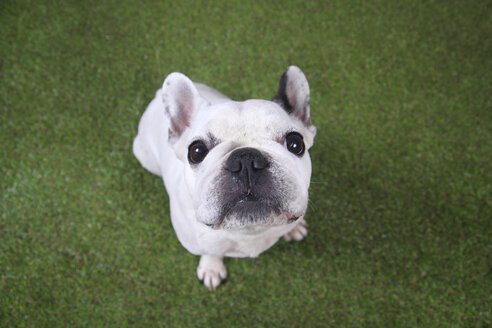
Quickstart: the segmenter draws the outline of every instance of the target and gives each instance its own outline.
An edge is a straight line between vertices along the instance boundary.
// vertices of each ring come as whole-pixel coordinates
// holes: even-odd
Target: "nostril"
[[[242,169],[242,165],[240,160],[234,160],[236,161],[231,161],[228,163],[227,164],[226,169],[231,172],[234,173],[239,173]]]
[[[267,158],[259,151],[257,149],[249,148],[240,148],[231,153],[225,164],[225,169],[232,173],[239,174],[244,172],[248,175],[263,170],[268,167],[269,163]]]
[[[262,170],[268,167],[268,162],[264,157],[260,157],[253,160],[251,164],[252,168],[256,170]]]

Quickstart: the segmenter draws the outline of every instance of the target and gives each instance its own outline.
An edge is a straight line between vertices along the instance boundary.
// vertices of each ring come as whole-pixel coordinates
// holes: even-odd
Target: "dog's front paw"
[[[197,275],[199,280],[210,290],[214,290],[225,280],[227,276],[227,272],[221,257],[214,256],[210,255],[202,255],[197,270]]]
[[[284,235],[284,239],[289,242],[293,240],[300,241],[304,239],[307,235],[308,231],[307,230],[307,226],[308,226],[305,220],[304,219],[300,219],[300,220],[296,226],[291,231]]]

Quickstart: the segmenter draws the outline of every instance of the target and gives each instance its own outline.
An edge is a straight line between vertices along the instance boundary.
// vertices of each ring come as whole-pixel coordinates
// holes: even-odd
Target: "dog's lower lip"
[[[298,220],[300,216],[293,216],[289,218],[288,217],[288,222],[290,223]]]
[[[305,214],[302,212],[289,213],[277,207],[276,208],[272,208],[271,215],[277,216],[281,221],[280,217],[284,216],[284,224],[291,224],[295,222],[301,218]],[[225,222],[227,217],[231,210],[229,210],[226,215],[222,216],[222,217],[217,223],[209,224],[205,224],[209,227],[216,230],[224,227],[227,223]],[[237,203],[257,203],[257,201],[250,201],[242,200]],[[255,225],[253,222],[251,225]],[[278,224],[283,224],[279,222]],[[265,224],[268,225],[270,224]]]
[[[301,217],[305,214],[300,212],[298,213],[293,213],[293,214],[286,212],[282,212],[287,218],[288,222],[291,223],[296,221]]]

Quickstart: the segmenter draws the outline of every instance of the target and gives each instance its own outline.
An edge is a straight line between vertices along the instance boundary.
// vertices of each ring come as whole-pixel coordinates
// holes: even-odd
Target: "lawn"
[[[158,1],[6,1],[0,3],[0,327],[491,327],[492,323],[492,1],[482,1]],[[219,89],[234,99],[271,98],[275,93],[281,73],[291,63],[300,66],[310,82],[312,120],[319,130],[312,151],[313,171],[310,198],[308,239],[299,243],[280,242],[256,259],[226,259],[229,281],[211,293],[194,276],[198,258],[188,253],[179,243],[169,221],[168,199],[161,181],[141,167],[130,150],[140,116],[167,74],[176,70]]]

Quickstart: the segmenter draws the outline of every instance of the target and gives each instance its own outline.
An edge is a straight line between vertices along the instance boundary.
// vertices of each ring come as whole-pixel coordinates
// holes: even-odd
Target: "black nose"
[[[248,194],[252,194],[252,188],[260,182],[265,174],[265,170],[269,165],[268,159],[259,150],[252,148],[240,148],[231,153],[225,164],[225,169],[233,174],[244,186]]]

